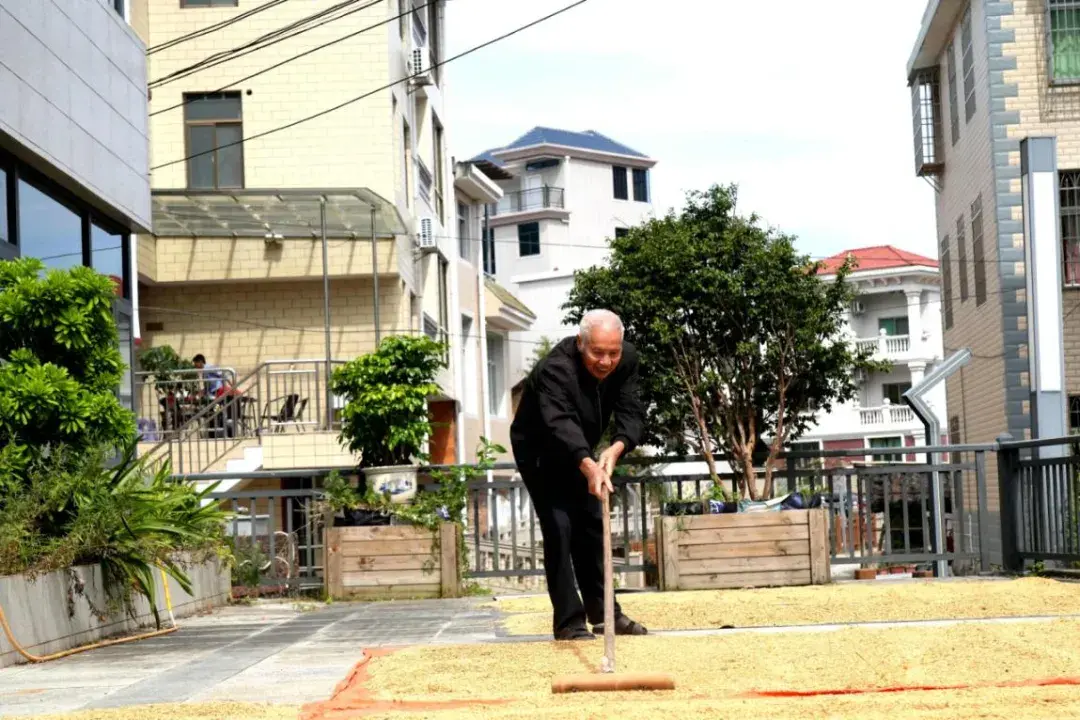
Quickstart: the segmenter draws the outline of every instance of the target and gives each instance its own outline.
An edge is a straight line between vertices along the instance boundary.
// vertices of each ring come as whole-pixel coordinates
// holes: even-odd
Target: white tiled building
[[[482,239],[484,269],[512,292],[537,315],[530,331],[516,332],[510,347],[512,386],[530,365],[536,344],[544,337],[556,340],[575,331],[563,323],[563,305],[572,286],[574,271],[604,263],[608,253],[609,241],[623,230],[638,225],[653,215],[650,174],[657,161],[595,131],[574,132],[537,126],[507,146],[487,151],[471,161],[496,180],[505,194],[489,208],[489,236]]]

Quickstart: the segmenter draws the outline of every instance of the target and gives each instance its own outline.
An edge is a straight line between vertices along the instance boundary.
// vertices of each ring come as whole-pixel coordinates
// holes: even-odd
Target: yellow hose
[[[103,641],[43,656],[33,655],[16,641],[1,605],[0,608],[0,625],[13,648],[30,663],[43,663],[94,649],[162,636],[175,632],[180,628],[176,624],[171,602],[171,597],[167,578],[163,569],[161,571],[167,608],[172,623],[172,627],[139,635]]]

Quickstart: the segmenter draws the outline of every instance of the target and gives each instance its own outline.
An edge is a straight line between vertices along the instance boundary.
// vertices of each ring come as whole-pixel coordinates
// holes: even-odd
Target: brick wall
[[[321,282],[299,281],[288,283],[267,282],[226,285],[149,286],[143,288],[140,299],[144,347],[170,344],[185,358],[202,352],[212,364],[234,367],[242,376],[264,361],[280,359],[320,358],[325,355],[323,324],[323,291]],[[351,359],[374,349],[373,285],[368,277],[331,282],[332,354],[337,359]],[[385,335],[393,332],[399,316],[400,284],[392,281],[380,284],[382,329]]]

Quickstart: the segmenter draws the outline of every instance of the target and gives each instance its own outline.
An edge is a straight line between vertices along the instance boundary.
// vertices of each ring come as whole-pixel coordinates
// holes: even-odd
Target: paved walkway
[[[483,598],[439,601],[349,604],[323,606],[281,605],[232,606],[212,615],[179,621],[182,629],[176,633],[144,641],[99,649],[41,665],[20,665],[0,670],[0,717],[70,712],[76,710],[171,702],[198,702],[224,700],[297,704],[325,699],[361,658],[363,647],[417,644],[451,644],[516,640],[502,637],[494,610],[479,607]]]

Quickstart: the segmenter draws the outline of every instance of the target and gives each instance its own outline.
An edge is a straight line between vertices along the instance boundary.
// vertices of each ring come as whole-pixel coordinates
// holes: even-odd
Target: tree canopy
[[[649,221],[612,241],[610,265],[579,272],[567,303],[567,322],[577,322],[589,308],[607,308],[619,314],[642,359],[642,388],[649,415],[647,442],[679,455],[691,450],[704,455],[715,480],[717,455],[728,460],[736,472],[743,496],[755,497],[772,495],[772,469],[779,452],[808,428],[817,414],[856,396],[855,370],[876,368],[867,351],[857,351],[845,338],[845,315],[854,294],[845,281],[851,266],[840,267],[834,282],[824,282],[817,273],[821,266],[796,250],[793,236],[762,226],[755,214],[743,218],[736,213],[736,187],[712,186],[708,191],[689,193],[685,209]],[[765,464],[765,487],[757,488],[755,460]],[[762,438],[768,439],[766,460],[753,456]]]

